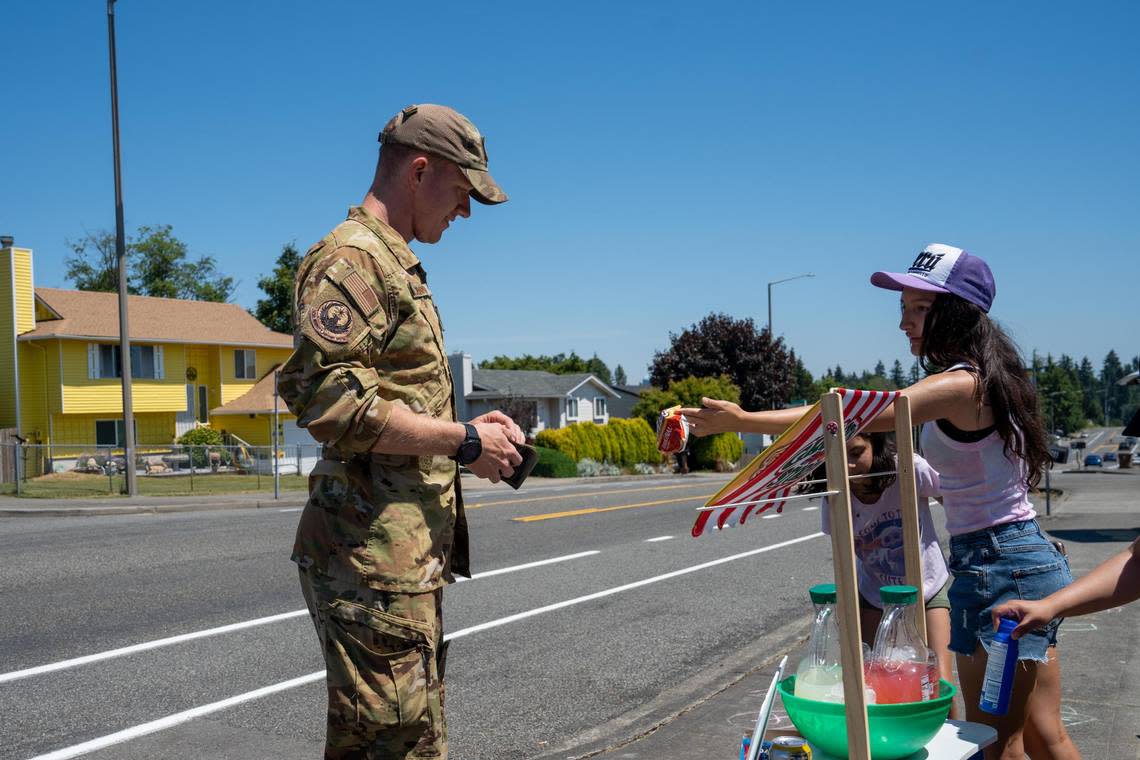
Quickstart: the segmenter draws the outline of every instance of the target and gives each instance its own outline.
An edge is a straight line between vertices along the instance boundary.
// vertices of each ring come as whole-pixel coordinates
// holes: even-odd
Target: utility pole
[[[279,432],[280,428],[279,421],[279,396],[278,387],[279,371],[274,369],[274,392],[273,423],[273,452],[274,496],[275,500],[279,499],[280,493],[280,478],[278,456]],[[298,474],[300,474],[300,469],[298,466]]]
[[[108,0],[107,5],[112,120],[114,169],[116,232],[116,254],[118,270],[118,300],[119,306],[120,356],[123,414],[126,488],[129,497],[137,496],[137,475],[135,465],[135,442],[132,397],[131,349],[129,335],[128,292],[121,174],[115,33],[114,22],[114,0]]]

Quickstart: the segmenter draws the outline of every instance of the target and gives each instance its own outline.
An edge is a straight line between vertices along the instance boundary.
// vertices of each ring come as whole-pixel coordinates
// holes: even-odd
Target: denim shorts
[[[949,591],[951,609],[951,628],[950,649],[958,654],[973,655],[979,640],[988,653],[994,635],[991,608],[1011,599],[1038,600],[1070,584],[1072,579],[1067,559],[1049,541],[1033,519],[996,526],[951,537],[949,569],[954,578]],[[1042,628],[1026,633],[1019,641],[1019,660],[1047,661],[1047,648],[1057,644],[1057,630],[1061,622],[1058,618]]]

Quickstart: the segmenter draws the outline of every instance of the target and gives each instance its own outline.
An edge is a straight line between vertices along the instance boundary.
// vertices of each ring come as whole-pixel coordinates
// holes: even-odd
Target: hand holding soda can
[[[681,406],[677,405],[664,410],[659,415],[657,430],[657,447],[664,454],[676,454],[684,451],[688,441],[689,433],[689,422],[680,412]]]

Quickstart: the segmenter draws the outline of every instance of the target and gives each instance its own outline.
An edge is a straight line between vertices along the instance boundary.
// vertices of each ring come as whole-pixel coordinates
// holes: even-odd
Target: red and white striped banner
[[[805,479],[825,460],[822,417],[820,403],[816,402],[770,446],[762,452],[735,478],[708,501],[693,525],[692,535],[696,537],[720,529],[743,524],[750,518],[773,508],[779,513],[797,483]],[[850,438],[861,430],[899,397],[899,391],[873,391],[836,388],[841,397],[846,438]]]

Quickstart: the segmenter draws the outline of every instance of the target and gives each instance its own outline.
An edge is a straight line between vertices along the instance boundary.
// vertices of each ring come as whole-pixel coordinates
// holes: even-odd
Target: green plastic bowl
[[[947,718],[956,690],[951,682],[941,679],[939,696],[931,701],[876,705],[868,705],[869,739],[871,757],[875,760],[899,760],[918,752],[935,736]],[[844,704],[807,699],[794,696],[795,676],[790,676],[779,683],[779,692],[790,720],[806,739],[826,752],[838,758],[848,758],[846,714]]]

